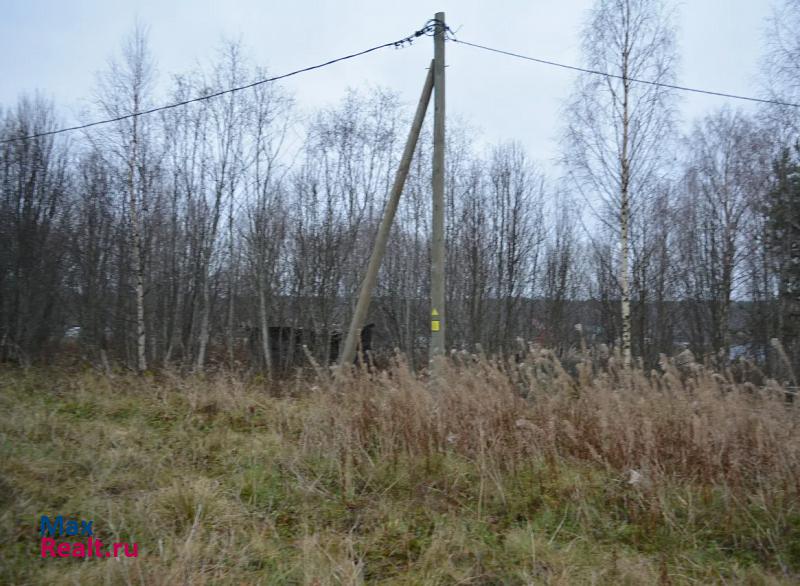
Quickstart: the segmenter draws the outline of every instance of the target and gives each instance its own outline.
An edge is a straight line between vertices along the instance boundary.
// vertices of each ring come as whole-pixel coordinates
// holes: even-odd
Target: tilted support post
[[[384,255],[392,224],[410,167],[416,145],[423,123],[434,85],[434,67],[432,62],[430,66],[414,118],[378,232],[376,240],[361,287],[359,296],[340,358],[339,368],[342,369],[353,363],[361,333],[369,308],[372,292],[376,283],[379,269]]]

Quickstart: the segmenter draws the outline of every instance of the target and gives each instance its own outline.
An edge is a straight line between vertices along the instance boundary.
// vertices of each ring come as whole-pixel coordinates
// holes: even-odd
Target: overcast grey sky
[[[580,30],[593,0],[510,0],[503,2],[440,0],[433,2],[414,0],[391,2],[345,0],[309,2],[280,0],[0,0],[0,106],[10,107],[21,93],[37,90],[56,101],[66,122],[92,94],[96,74],[116,52],[138,18],[147,28],[163,88],[170,74],[186,71],[199,62],[208,62],[223,38],[241,39],[252,61],[278,74],[396,39],[415,31],[438,10],[446,10],[448,23],[465,40],[570,64],[580,64]],[[575,73],[488,53],[453,43],[447,44],[448,113],[460,116],[482,131],[485,141],[519,139],[546,168],[556,156],[560,109],[572,86]],[[758,94],[757,71],[762,51],[765,20],[774,4],[769,0],[688,0],[676,4],[680,61],[678,79],[681,84],[734,93]],[[365,87],[376,84],[398,90],[409,105],[416,101],[432,51],[432,39],[423,38],[404,50],[388,49],[282,82],[304,110],[337,101],[348,87]],[[729,101],[720,98],[686,95],[681,103],[682,120],[688,121]]]

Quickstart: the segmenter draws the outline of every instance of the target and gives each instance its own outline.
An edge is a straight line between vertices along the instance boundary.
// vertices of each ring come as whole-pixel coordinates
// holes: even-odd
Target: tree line
[[[323,361],[330,340],[347,326],[412,114],[396,93],[385,89],[351,90],[337,103],[302,116],[286,88],[268,84],[220,97],[75,133],[0,144],[0,360],[26,364],[72,350],[95,364],[120,363],[140,371],[170,365],[200,371],[211,362],[273,370],[266,335],[270,325],[313,330],[317,344],[308,350]],[[663,86],[637,84],[634,79],[673,83],[677,55],[671,6],[660,0],[597,0],[583,32],[585,64],[620,77],[579,76],[565,106],[559,172],[546,174],[517,141],[482,147],[467,123],[448,120],[446,200],[448,347],[506,355],[533,341],[564,355],[584,343],[617,348],[626,363],[638,359],[647,367],[683,348],[725,363],[746,354],[768,374],[791,381],[800,364],[800,108],[772,106],[745,112],[726,105],[695,121],[684,135],[678,132],[675,91]],[[427,362],[432,134],[429,127],[420,138],[380,274],[371,313],[385,349],[400,349],[419,367]],[[143,31],[137,29],[98,80],[91,115],[114,117],[156,106],[155,64]],[[772,20],[764,60],[764,94],[782,101],[800,100],[800,43],[792,33],[800,23],[800,1],[785,0]],[[180,101],[266,77],[237,44],[225,44],[208,68],[172,77],[167,100]],[[0,112],[0,140],[38,134],[60,126],[54,103],[25,95]]]

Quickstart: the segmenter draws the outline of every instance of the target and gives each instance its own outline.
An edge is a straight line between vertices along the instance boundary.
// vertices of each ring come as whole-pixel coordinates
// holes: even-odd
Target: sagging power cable
[[[447,40],[483,50],[545,65],[596,75],[629,81],[634,83],[662,87],[679,91],[696,93],[774,105],[800,108],[800,104],[770,99],[766,99],[740,95],[717,91],[695,88],[629,77],[611,73],[575,66],[520,54],[458,39],[451,35]]]
[[[401,39],[389,42],[325,62],[280,75],[256,81],[246,85],[230,88],[213,93],[141,111],[79,125],[23,136],[0,140],[0,144],[22,141],[84,129],[146,115],[186,105],[211,99],[291,77],[303,73],[323,68],[344,61],[365,55],[372,52],[391,47],[399,49],[412,44],[414,40],[421,36],[429,36],[435,33],[436,27],[440,24],[437,20],[431,19],[422,28]]]

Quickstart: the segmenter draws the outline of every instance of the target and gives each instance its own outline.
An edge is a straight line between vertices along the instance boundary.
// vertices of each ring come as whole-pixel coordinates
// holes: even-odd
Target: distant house
[[[336,363],[339,357],[344,334],[340,331],[332,331],[325,341],[314,329],[289,326],[269,326],[268,330],[270,357],[274,369],[279,372],[288,372],[295,368],[309,365],[308,357],[304,345],[312,354],[325,356],[325,360],[330,364]],[[248,327],[250,351],[254,359],[263,366],[263,353],[260,329],[255,327]],[[372,353],[373,332],[376,325],[371,323],[362,328],[359,349],[363,356],[368,356]]]

